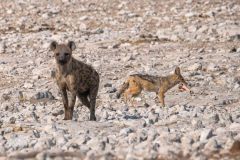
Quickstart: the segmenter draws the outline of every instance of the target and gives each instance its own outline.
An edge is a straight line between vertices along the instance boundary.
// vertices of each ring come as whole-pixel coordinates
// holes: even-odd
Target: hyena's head
[[[64,65],[71,61],[72,57],[72,51],[76,49],[76,46],[74,42],[72,41],[70,41],[66,44],[59,44],[55,41],[54,41],[50,43],[50,48],[54,53],[54,54],[57,64],[62,65]]]
[[[176,78],[174,79],[176,79],[176,83],[179,84],[179,90],[183,92],[184,91],[189,91],[191,94],[192,92],[189,88],[187,83],[181,74],[180,69],[181,68],[177,67],[175,69],[175,73],[174,74]]]

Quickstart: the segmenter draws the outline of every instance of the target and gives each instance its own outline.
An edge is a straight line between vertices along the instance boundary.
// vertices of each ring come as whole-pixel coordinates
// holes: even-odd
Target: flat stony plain
[[[89,0],[1,0],[0,5],[0,127],[0,159],[103,159],[107,160],[116,159],[158,159],[162,160],[179,159],[205,160],[210,159],[240,159],[240,32],[240,0],[202,0]],[[72,121],[63,121],[63,105],[57,86],[51,75],[54,71],[55,65],[53,54],[49,49],[49,44],[53,39],[64,44],[70,40],[76,42],[77,48],[72,54],[75,58],[93,66],[100,73],[101,81],[97,102],[96,112],[97,122],[89,121],[89,110],[78,101],[75,106],[74,117]],[[155,93],[143,92],[141,96],[135,98],[136,103],[135,107],[125,105],[122,99],[116,99],[115,95],[117,90],[130,74],[137,73],[164,76],[173,72],[176,66],[180,67],[183,75],[193,90],[193,96],[186,92],[180,93],[176,86],[166,93],[166,108],[162,108],[160,104],[154,101]]]

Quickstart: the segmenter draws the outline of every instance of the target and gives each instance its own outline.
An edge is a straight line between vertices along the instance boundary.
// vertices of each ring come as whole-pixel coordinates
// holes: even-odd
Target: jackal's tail
[[[129,82],[127,81],[125,82],[124,82],[119,90],[116,94],[116,98],[120,98],[121,94],[129,87]]]

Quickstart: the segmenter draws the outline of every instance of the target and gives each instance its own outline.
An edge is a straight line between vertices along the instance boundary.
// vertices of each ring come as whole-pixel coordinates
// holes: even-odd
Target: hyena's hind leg
[[[98,86],[96,86],[92,88],[91,87],[89,95],[90,103],[90,109],[89,107],[90,111],[90,120],[92,121],[96,121],[95,111],[96,99],[98,91]]]
[[[77,95],[79,99],[82,103],[84,105],[88,108],[90,109],[90,102],[88,98],[89,93],[85,94],[79,94]]]

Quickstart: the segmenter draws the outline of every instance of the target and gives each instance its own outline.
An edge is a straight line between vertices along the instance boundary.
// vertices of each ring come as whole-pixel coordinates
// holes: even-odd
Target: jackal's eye
[[[64,53],[65,56],[69,56],[69,53]]]
[[[57,56],[59,56],[59,53],[54,54]]]

